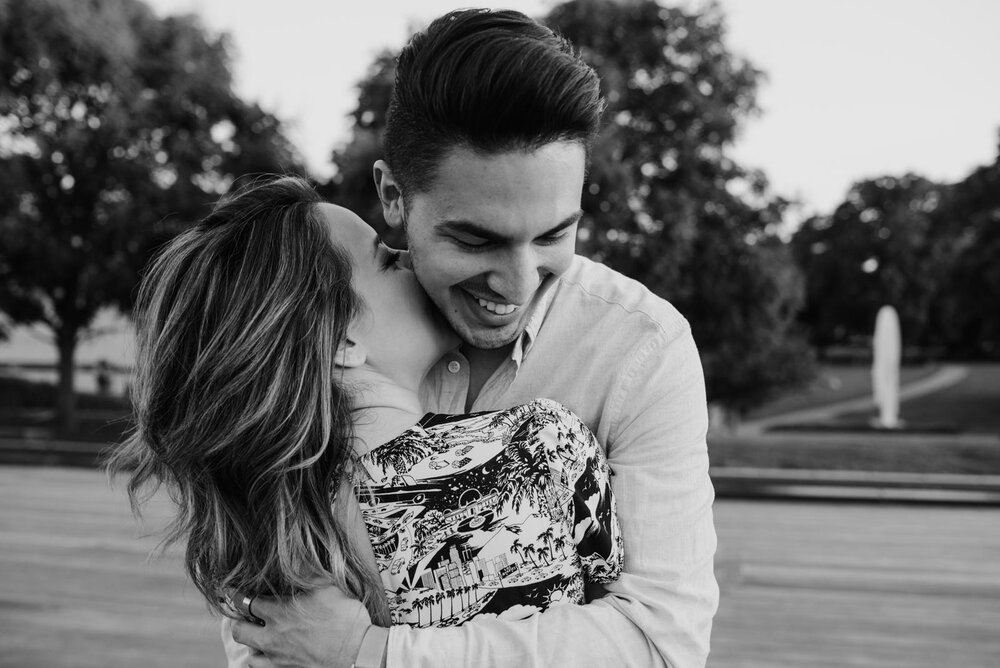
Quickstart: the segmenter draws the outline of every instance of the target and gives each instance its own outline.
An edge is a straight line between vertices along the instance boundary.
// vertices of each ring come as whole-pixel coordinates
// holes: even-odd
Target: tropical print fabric
[[[454,416],[428,414],[417,425],[363,457],[359,468],[358,497],[395,623],[416,626],[457,626],[477,615],[521,619],[556,604],[584,602],[584,582],[605,583],[617,579],[622,567],[622,540],[609,478],[611,474],[602,449],[589,429],[572,412],[556,402],[540,399],[503,411]]]

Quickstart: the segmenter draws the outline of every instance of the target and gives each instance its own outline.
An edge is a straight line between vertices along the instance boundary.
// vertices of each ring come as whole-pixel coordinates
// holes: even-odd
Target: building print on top
[[[583,602],[584,582],[610,582],[621,572],[622,542],[609,481],[610,474],[603,452],[591,433],[571,412],[553,401],[539,400],[504,411],[462,416],[426,416],[418,425],[363,457],[357,492],[395,622],[419,626],[455,626],[478,614],[522,618],[555,604]]]

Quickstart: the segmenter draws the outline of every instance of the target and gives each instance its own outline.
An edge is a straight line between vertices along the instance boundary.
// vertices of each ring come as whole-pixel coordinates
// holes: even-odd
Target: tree
[[[608,101],[607,123],[594,150],[589,181],[584,195],[580,251],[634,278],[673,303],[688,318],[703,356],[709,399],[740,411],[765,401],[771,393],[812,375],[811,357],[794,323],[802,298],[798,276],[777,236],[788,201],[770,194],[764,174],[741,167],[726,154],[743,120],[756,112],[755,94],[762,73],[726,49],[724,18],[718,6],[710,3],[697,12],[644,0],[621,3],[602,0],[574,0],[555,7],[545,21],[582,49],[582,54],[600,74]]]
[[[71,429],[74,421],[73,369],[76,345],[102,306],[129,308],[140,270],[155,247],[207,211],[210,203],[240,175],[264,172],[302,172],[277,118],[233,95],[226,36],[209,36],[193,16],[159,18],[139,0],[0,0],[0,277],[0,308],[16,323],[43,322],[53,333],[59,356],[58,425],[61,433]]]
[[[995,305],[1000,303],[1000,195],[1000,144],[997,158],[993,164],[977,168],[967,177],[951,187],[943,204],[935,213],[939,228],[944,231],[949,262],[945,269],[939,296],[935,301],[938,326],[935,330],[952,353],[959,356],[997,358],[1000,354],[1000,310]]]
[[[790,241],[794,256],[806,275],[806,302],[800,316],[819,348],[871,335],[878,308],[889,302],[899,311],[904,342],[924,350],[961,357],[995,357],[1000,351],[1000,312],[985,305],[1000,303],[1000,270],[996,261],[1000,254],[1000,157],[991,165],[979,167],[958,183],[940,185],[915,174],[888,175],[856,182],[830,216],[815,216],[802,225]]]
[[[933,308],[939,295],[942,270],[951,264],[950,236],[934,213],[949,193],[946,187],[913,174],[899,177],[887,176],[861,181],[851,187],[844,202],[838,205],[832,216],[810,218],[794,235],[791,243],[796,261],[805,273],[807,292],[802,318],[813,333],[814,343],[820,347],[871,335],[878,309],[885,304],[892,304],[899,314],[904,341],[910,344],[929,343]]]
[[[331,159],[336,171],[329,181],[319,186],[320,192],[328,199],[355,212],[375,229],[391,247],[405,248],[405,239],[401,230],[389,227],[384,220],[380,203],[375,190],[372,172],[374,162],[383,157],[381,150],[382,140],[395,71],[395,59],[392,53],[385,51],[378,55],[357,87],[359,94],[358,104],[352,113],[353,123],[350,139],[344,146],[333,151]]]

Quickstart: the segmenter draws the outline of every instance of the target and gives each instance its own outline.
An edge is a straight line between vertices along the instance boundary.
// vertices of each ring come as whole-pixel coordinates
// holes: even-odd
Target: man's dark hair
[[[604,105],[597,73],[579,58],[571,43],[521,12],[468,9],[451,12],[433,21],[426,30],[414,36],[398,57],[394,89],[389,108],[384,143],[386,159],[405,195],[431,188],[441,161],[449,150],[458,146],[484,154],[535,150],[555,141],[579,141],[588,153],[599,130]]]

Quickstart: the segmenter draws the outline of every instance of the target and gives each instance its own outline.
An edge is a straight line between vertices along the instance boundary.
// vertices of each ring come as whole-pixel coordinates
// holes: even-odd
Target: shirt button
[[[453,374],[457,374],[461,368],[461,364],[457,361],[453,360],[448,363],[447,368],[449,372]]]

